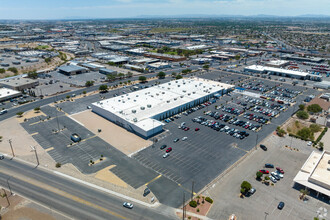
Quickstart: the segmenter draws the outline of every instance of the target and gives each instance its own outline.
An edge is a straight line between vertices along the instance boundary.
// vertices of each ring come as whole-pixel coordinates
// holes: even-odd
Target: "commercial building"
[[[160,120],[164,119],[204,102],[208,100],[216,95],[220,96],[226,93],[234,87],[231,85],[199,78],[190,78],[186,79],[182,79],[169,82],[145,89],[97,102],[92,104],[92,111],[105,118],[144,138],[150,137],[162,131],[163,124]]]
[[[107,75],[112,74],[112,75],[117,74],[117,71],[104,68],[100,68],[102,69],[99,69],[99,73]]]
[[[258,65],[250,65],[252,66],[245,67],[244,70],[246,72],[258,73],[263,74],[277,75],[280,76],[293,78],[305,80],[307,79],[317,81],[322,81],[322,76],[309,74],[308,72],[299,71],[293,70],[283,69],[281,68],[269,67]]]
[[[307,189],[314,190],[317,194],[318,198],[321,194],[326,197],[328,202],[330,202],[330,152],[328,151],[319,152],[313,151],[293,180],[295,183],[303,186]]]
[[[148,68],[155,69],[159,69],[168,68],[170,67],[169,63],[165,62],[157,62],[153,63],[149,63],[148,65]]]
[[[165,54],[159,53],[145,53],[144,56],[149,57],[155,58],[158,59],[170,61],[177,62],[186,60],[186,58],[182,56],[172,55]]]
[[[6,88],[0,88],[0,102],[8,100],[14,98],[18,97],[22,95],[21,92]]]
[[[278,68],[287,66],[289,63],[289,61],[281,60],[272,60],[267,63],[265,65],[269,67],[274,67]]]
[[[6,79],[1,81],[0,80],[0,85],[7,88],[19,91],[22,91],[26,89],[34,88],[39,85],[39,81],[37,80],[26,78],[21,77],[17,77],[15,78]]]
[[[209,58],[195,58],[197,59],[193,59],[191,62],[194,64],[198,64],[201,65],[202,64],[211,63],[213,60]]]
[[[80,66],[74,65],[68,65],[66,66],[62,66],[58,68],[59,72],[64,74],[67,75],[74,75],[78,74],[85,73],[89,70],[88,69]]]
[[[101,69],[101,68],[105,68],[104,66],[94,63],[83,63],[79,65],[86,68],[87,68],[92,71],[97,71]]]
[[[281,56],[281,59],[292,60],[298,61],[305,62],[320,63],[324,61],[324,59],[323,58],[311,57],[302,57],[291,54],[285,54]]]

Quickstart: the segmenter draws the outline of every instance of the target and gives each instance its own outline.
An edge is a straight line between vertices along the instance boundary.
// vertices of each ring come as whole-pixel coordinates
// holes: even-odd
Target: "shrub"
[[[299,110],[303,110],[301,111],[305,110],[305,105],[304,104],[300,104],[299,106]]]
[[[210,197],[206,197],[205,200],[206,201],[212,204],[213,202],[213,201]]]
[[[193,200],[194,201],[190,201],[189,204],[191,207],[196,208],[197,206],[197,202]]]
[[[196,211],[199,212],[200,212],[200,209],[198,207]]]
[[[296,114],[299,119],[308,119],[309,117],[308,113],[304,111],[301,111],[301,110],[296,113]]]
[[[259,180],[260,180],[263,175],[263,172],[262,174],[259,170],[256,174],[256,179]]]
[[[264,179],[266,180],[268,180],[271,179],[267,176],[266,175]]]
[[[311,124],[309,127],[312,132],[315,133],[321,131],[321,126],[320,126],[316,124]]]
[[[303,128],[297,132],[298,133],[296,134],[304,139],[309,139],[313,140],[314,138],[313,132],[311,131],[312,130],[306,127]]]
[[[316,142],[317,143],[320,141],[327,131],[328,129],[326,126],[324,129],[317,139]]]
[[[55,166],[56,168],[60,168],[61,167],[61,163],[57,162]]]
[[[311,104],[313,105],[309,105],[307,108],[308,111],[313,113],[317,113],[322,111],[322,108],[317,104]]]

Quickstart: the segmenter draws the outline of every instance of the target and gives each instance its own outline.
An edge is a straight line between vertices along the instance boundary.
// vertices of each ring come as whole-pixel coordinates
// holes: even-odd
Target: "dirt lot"
[[[70,116],[82,124],[93,133],[98,134],[99,137],[127,155],[129,155],[152,144],[152,142],[144,139],[134,134],[119,126],[88,110],[77,114]],[[103,130],[99,134],[98,129]]]

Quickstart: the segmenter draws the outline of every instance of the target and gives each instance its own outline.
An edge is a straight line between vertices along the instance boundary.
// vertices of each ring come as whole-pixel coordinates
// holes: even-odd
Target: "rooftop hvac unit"
[[[177,100],[177,98],[174,98],[174,100]]]
[[[194,86],[197,87],[197,85]]]
[[[139,97],[139,95],[136,95],[136,97]]]
[[[137,118],[135,118],[134,117],[133,122],[137,122]]]
[[[158,95],[160,94],[156,93],[157,96],[160,96]]]
[[[177,86],[180,87],[180,85]]]
[[[330,160],[328,160],[328,164],[330,164]]]
[[[330,171],[330,167],[328,167],[327,170]]]
[[[145,107],[141,106],[140,108],[141,110],[145,110]]]
[[[135,102],[136,102],[135,98],[134,101]]]
[[[188,96],[192,95],[190,94],[192,93],[188,93]]]
[[[167,103],[170,103],[170,100],[167,100]]]
[[[118,113],[123,114],[123,111],[122,110]]]
[[[162,92],[162,94],[165,94],[165,92]]]
[[[171,83],[168,83],[168,85],[171,85]]]
[[[132,113],[136,113],[136,110],[134,109],[133,108]]]
[[[194,90],[193,94],[197,93],[195,92]]]
[[[150,108],[151,108],[151,104],[148,104],[147,107]]]
[[[176,81],[174,82],[178,83],[178,81]]]
[[[183,98],[183,96],[180,96],[180,98]]]
[[[186,91],[187,90],[183,90],[184,94]]]

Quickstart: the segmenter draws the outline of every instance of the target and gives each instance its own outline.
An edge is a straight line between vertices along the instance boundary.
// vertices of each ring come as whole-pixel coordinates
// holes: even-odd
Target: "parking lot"
[[[299,200],[299,187],[293,184],[293,179],[308,157],[313,149],[307,145],[307,143],[298,139],[293,139],[291,144],[291,137],[281,138],[273,135],[261,142],[267,146],[268,150],[264,151],[259,148],[251,153],[248,157],[230,172],[222,178],[212,187],[208,189],[206,193],[218,201],[209,212],[208,217],[215,219],[226,219],[233,213],[240,219],[312,219],[316,216],[316,212],[322,207],[329,210],[330,205],[309,195],[307,201]],[[261,182],[256,180],[256,172],[260,169],[266,169],[273,173],[276,168],[265,168],[265,163],[270,163],[283,169],[285,173],[283,178],[273,185],[266,185]],[[248,181],[256,191],[253,195],[244,198],[240,198],[240,184],[244,181]],[[286,204],[281,211],[277,207],[281,200]],[[285,147],[285,145],[291,146],[299,151]],[[264,177],[269,175],[262,175]]]

